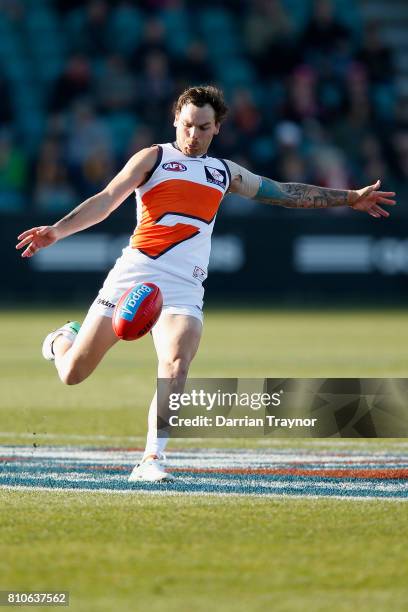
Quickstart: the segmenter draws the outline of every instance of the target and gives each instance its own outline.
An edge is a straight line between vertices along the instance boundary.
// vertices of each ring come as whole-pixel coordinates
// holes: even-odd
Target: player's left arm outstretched
[[[230,191],[253,199],[258,202],[291,208],[308,209],[328,208],[346,206],[358,211],[365,212],[375,218],[388,217],[390,213],[384,209],[383,205],[392,206],[396,204],[394,197],[396,192],[380,191],[381,183],[379,179],[375,184],[367,186],[357,190],[340,190],[299,183],[280,183],[269,178],[256,175],[233,162],[227,161],[232,177]]]
[[[380,205],[396,205],[394,198],[395,192],[379,191],[381,184],[379,180],[374,184],[358,190],[339,190],[304,184],[294,183],[280,183],[261,176],[261,183],[254,199],[263,203],[274,204],[292,208],[323,208],[347,206],[356,210],[367,213],[375,218],[388,217],[389,213]]]

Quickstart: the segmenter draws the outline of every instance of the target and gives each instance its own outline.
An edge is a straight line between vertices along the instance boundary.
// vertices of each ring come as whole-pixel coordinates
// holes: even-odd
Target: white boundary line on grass
[[[295,447],[298,440],[311,446],[318,446],[333,445],[345,447],[365,446],[369,449],[375,447],[376,442],[380,443],[385,440],[388,447],[403,448],[408,448],[408,438],[403,441],[393,438],[378,438],[374,439],[354,438],[276,438],[250,438],[251,442],[260,446],[272,446],[275,444],[291,444]],[[96,434],[88,434],[44,433],[38,432],[34,433],[22,432],[4,432],[0,431],[0,438],[15,438],[35,440],[39,438],[45,438],[50,440],[57,439],[62,439],[82,441],[107,441],[112,443],[117,442],[127,442],[134,443],[145,442],[145,436],[115,436]],[[182,444],[184,441],[188,441],[189,445],[193,442],[206,442],[210,444],[210,438],[174,438],[173,442]],[[222,439],[220,438],[215,438],[218,444]],[[228,445],[225,450],[229,450]],[[234,440],[230,438],[227,440]]]
[[[45,433],[38,432],[34,433],[4,432],[0,432],[0,438],[10,438],[33,439],[39,438],[56,439],[61,439],[61,438],[73,440],[82,440],[115,441],[123,441],[136,442],[145,441],[146,438],[141,436],[117,436],[85,434]]]

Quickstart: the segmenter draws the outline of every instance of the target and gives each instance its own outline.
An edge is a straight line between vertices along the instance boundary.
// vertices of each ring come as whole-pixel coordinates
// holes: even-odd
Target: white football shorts
[[[192,316],[203,322],[203,310],[202,312],[204,289],[201,282],[197,279],[189,279],[179,275],[175,272],[159,268],[156,262],[141,256],[130,247],[126,247],[107,276],[103,285],[88,312],[112,317],[116,304],[127,289],[139,282],[150,282],[156,284],[161,290],[163,297],[163,307],[162,314],[180,314]]]

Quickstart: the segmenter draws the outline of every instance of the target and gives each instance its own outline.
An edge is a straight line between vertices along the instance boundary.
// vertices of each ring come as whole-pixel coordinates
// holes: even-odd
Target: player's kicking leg
[[[163,399],[165,406],[168,402],[168,396],[172,393],[179,393],[183,391],[190,364],[197,351],[201,337],[202,329],[202,322],[193,316],[173,314],[168,314],[164,312],[152,332],[155,347],[158,359],[158,377],[167,380],[167,392],[163,393]],[[168,438],[159,438],[157,434],[157,395],[156,393],[150,406],[148,421],[148,432],[145,452],[141,463],[136,466],[129,477],[129,481],[166,481],[174,478],[164,469],[162,462]]]
[[[46,359],[54,360],[59,377],[64,384],[72,385],[80,383],[91,374],[106,353],[118,340],[113,330],[111,318],[95,313],[90,310],[81,327],[76,321],[68,323],[46,337],[43,344],[43,355]]]

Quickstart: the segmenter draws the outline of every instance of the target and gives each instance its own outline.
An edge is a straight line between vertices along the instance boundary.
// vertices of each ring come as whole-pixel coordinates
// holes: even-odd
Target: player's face
[[[206,154],[213,138],[219,132],[220,124],[215,122],[215,115],[214,110],[211,105],[207,104],[202,107],[198,107],[190,103],[183,106],[175,119],[174,124],[176,128],[176,139],[178,147],[185,155],[194,157]]]

